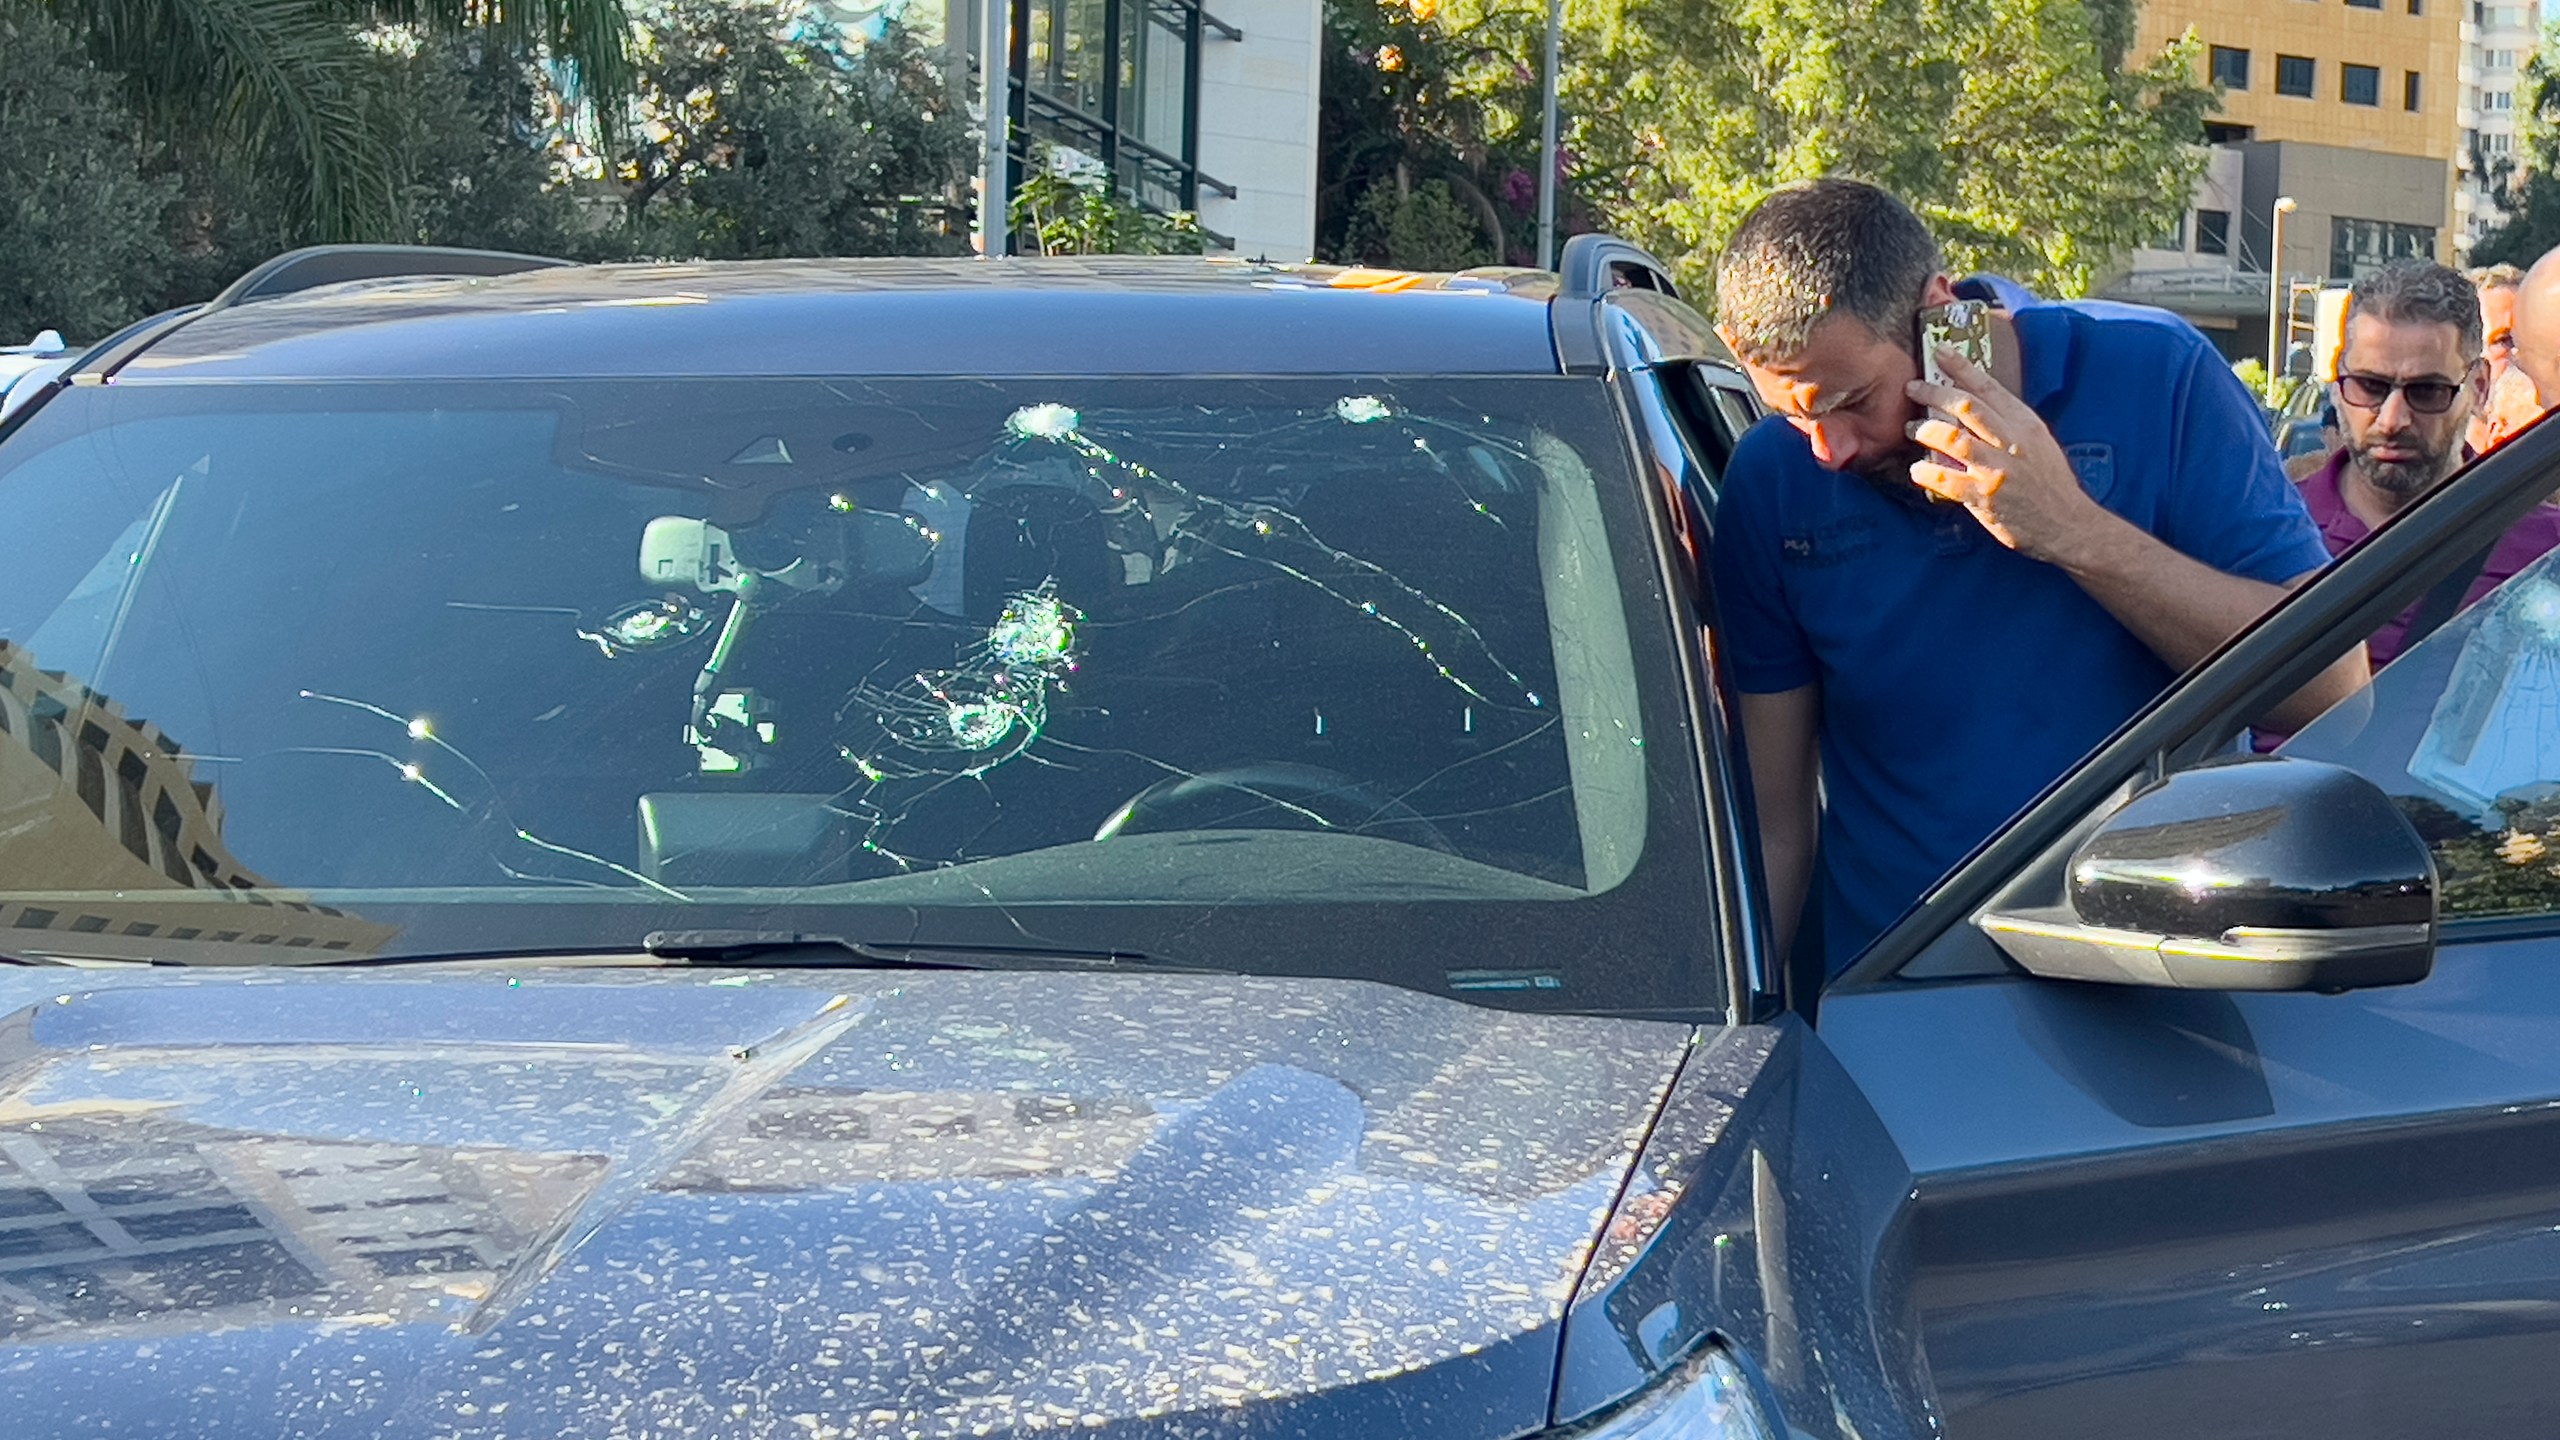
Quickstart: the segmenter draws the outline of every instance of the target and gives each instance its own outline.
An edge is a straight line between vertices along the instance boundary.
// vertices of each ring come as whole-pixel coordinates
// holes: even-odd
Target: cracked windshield
[[[0,476],[0,525],[49,540],[0,578],[0,809],[0,925],[21,952],[242,963],[425,953],[630,947],[660,926],[816,933],[867,942],[997,946],[1227,969],[1356,974],[1568,1004],[1603,967],[1681,969],[1592,939],[1593,918],[1694,904],[1652,881],[1699,830],[1653,771],[1683,747],[1678,719],[1638,713],[1669,658],[1638,644],[1612,536],[1637,526],[1602,392],[1567,380],[1359,381],[716,381],[88,390],[36,415]],[[1387,904],[1446,908],[1445,937],[1370,955],[1361,928]],[[1533,964],[1484,968],[1484,925],[1546,938]],[[1638,603],[1664,603],[1640,564]]]

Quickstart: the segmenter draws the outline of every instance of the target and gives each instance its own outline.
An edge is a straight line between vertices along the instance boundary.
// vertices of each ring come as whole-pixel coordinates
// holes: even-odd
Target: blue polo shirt
[[[2061,570],[2002,547],[1962,506],[1895,499],[1866,477],[1823,470],[1800,431],[1772,416],[1738,444],[1721,490],[1710,562],[1724,654],[1742,691],[1769,694],[1820,684],[1824,949],[1836,973],[1948,870],[2165,687],[2173,671]],[[2016,322],[2023,397],[2045,421],[2094,500],[2171,547],[2223,572],[2280,584],[2322,566],[2330,557],[2245,388],[2200,333],[2167,311],[2104,302],[2041,302],[2009,282],[1975,278],[1959,292],[1999,301]]]

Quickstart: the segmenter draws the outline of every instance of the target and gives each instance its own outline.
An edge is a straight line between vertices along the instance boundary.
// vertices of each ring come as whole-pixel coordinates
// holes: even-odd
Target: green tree
[[[1192,214],[1155,212],[1118,195],[1098,161],[1082,160],[1047,145],[1035,146],[1028,174],[1014,195],[1011,218],[1017,234],[1028,233],[1041,255],[1151,254],[1201,254],[1206,239]]]
[[[579,223],[573,196],[552,184],[552,164],[539,118],[551,108],[542,77],[505,47],[475,36],[403,31],[376,34],[361,64],[360,121],[379,144],[384,210],[377,240],[578,255],[597,249],[596,239]],[[136,293],[136,312],[206,298],[244,270],[282,251],[334,238],[291,204],[300,172],[297,157],[273,147],[236,151],[201,142],[175,146],[180,195],[167,224],[176,253],[166,289]]]
[[[2114,259],[2166,228],[2184,209],[2204,161],[2197,142],[2214,97],[2199,78],[2191,39],[2140,66],[2121,61],[2128,25],[2120,12],[2072,0],[1884,0],[1850,8],[1808,0],[1577,0],[1582,57],[1567,87],[1578,151],[1588,157],[1580,188],[1601,197],[1612,222],[1700,281],[1733,223],[1775,183],[1822,174],[1856,174],[1903,194],[1934,224],[1957,266],[1999,269],[2052,294],[2083,294]]]
[[[1326,0],[1326,58],[1322,73],[1318,253],[1330,259],[1422,269],[1527,261],[1533,257],[1538,87],[1534,67],[1544,20],[1542,7],[1493,6],[1461,16],[1442,10],[1440,0]],[[1567,228],[1587,228],[1588,220],[1566,196]]]
[[[1478,218],[1456,199],[1449,181],[1437,178],[1406,188],[1390,181],[1371,184],[1363,193],[1346,227],[1342,248],[1347,255],[1416,270],[1452,270],[1493,263],[1498,236],[1489,236]]]
[[[2519,153],[2513,160],[2498,160],[2489,170],[2492,189],[2499,193],[2505,222],[2482,236],[2469,253],[2472,264],[2508,263],[2527,267],[2560,244],[2560,87],[2552,56],[2560,41],[2560,26],[2554,26],[2529,61],[2518,89],[2522,114]]]
[[[1934,223],[1957,265],[2000,269],[2050,293],[2081,294],[2119,257],[2182,214],[2204,160],[2196,141],[2213,102],[2191,43],[2131,65],[2132,0],[1702,0],[1567,0],[1560,221],[1566,232],[1601,224],[1656,249],[1697,289],[1731,225],[1776,182],[1822,174],[1861,175],[1902,193]],[[1495,0],[1335,0],[1332,25],[1341,59],[1328,71],[1328,144],[1345,148],[1329,162],[1340,250],[1382,165],[1407,167],[1398,184],[1448,175],[1456,199],[1470,201],[1461,176],[1487,197],[1511,258],[1524,258],[1536,167],[1538,11]]]
[[[162,224],[177,185],[168,177],[145,178],[138,163],[147,152],[140,121],[125,104],[116,79],[92,66],[76,32],[39,7],[16,0],[0,0],[0,256],[0,343],[20,343],[40,328],[58,328],[75,339],[95,338],[131,317],[136,291],[148,296],[164,283],[171,260]]]
[[[965,250],[967,225],[957,197],[975,162],[977,135],[941,61],[898,25],[853,50],[787,0],[675,0],[650,16],[639,45],[639,122],[636,141],[611,166],[626,212],[626,242],[639,253],[713,258],[942,253]]]
[[[598,133],[616,134],[631,75],[623,0],[206,0],[34,0],[76,26],[99,65],[122,76],[149,134],[173,151],[193,147],[217,156],[255,155],[268,159],[283,187],[277,196],[309,233],[323,239],[384,239],[397,235],[401,221],[393,138],[378,129],[379,107],[368,102],[376,52],[367,32],[403,25],[436,34],[474,36],[523,59],[546,54],[569,68],[572,96]]]

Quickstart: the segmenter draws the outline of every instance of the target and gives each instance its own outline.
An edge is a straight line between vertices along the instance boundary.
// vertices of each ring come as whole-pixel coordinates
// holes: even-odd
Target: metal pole
[[[999,256],[1011,253],[1009,128],[1010,116],[1010,38],[1011,0],[984,0],[981,16],[980,71],[984,128],[980,173],[981,184],[978,217],[978,249],[982,256]]]
[[[2292,197],[2279,197],[2272,206],[2271,227],[2267,353],[2265,375],[2265,398],[2270,405],[2277,403],[2282,379],[2281,325],[2283,320],[2284,270],[2282,259],[2282,235],[2285,215],[2297,207]]]
[[[1548,0],[1545,38],[1540,171],[1538,185],[1538,266],[1550,270],[1556,265],[1557,247],[1555,210],[1558,163],[1558,125],[1562,0]]]

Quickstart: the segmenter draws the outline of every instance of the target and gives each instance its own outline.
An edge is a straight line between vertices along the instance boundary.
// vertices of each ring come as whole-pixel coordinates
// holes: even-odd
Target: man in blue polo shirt
[[[1775,191],[1736,230],[1718,264],[1718,327],[1775,413],[1736,447],[1718,505],[1711,562],[1724,652],[1737,685],[1781,947],[1790,943],[1821,842],[1824,958],[1835,973],[1962,857],[2158,692],[2329,558],[2245,389],[2196,330],[2167,313],[2129,305],[2042,302],[2003,280],[1950,281],[1928,230],[1897,198],[1859,182],[1820,179]],[[1919,378],[1918,313],[1961,296],[1996,302],[1990,374],[1941,349],[1942,387]],[[2298,725],[2366,681],[2361,650],[2345,657],[2267,721]]]

